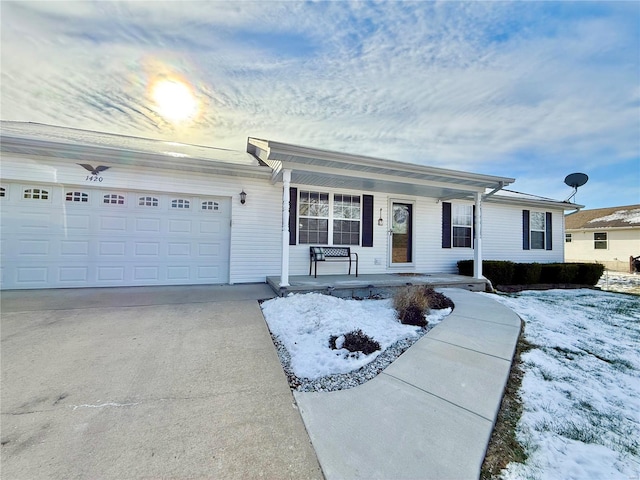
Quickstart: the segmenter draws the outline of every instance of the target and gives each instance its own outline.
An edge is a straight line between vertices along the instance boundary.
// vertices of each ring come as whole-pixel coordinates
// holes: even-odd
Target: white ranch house
[[[181,144],[34,124],[2,122],[0,189],[2,289],[162,285],[264,283],[267,276],[279,276],[281,286],[287,286],[291,275],[309,275],[309,246],[347,246],[359,256],[359,273],[457,273],[456,262],[462,259],[501,259],[519,262],[564,262],[564,213],[582,206],[507,190],[514,179],[418,165],[250,138],[245,152]],[[323,262],[317,275],[346,274],[348,266],[341,262]],[[481,262],[476,262],[475,277],[482,278]],[[242,204],[240,192],[247,194]]]

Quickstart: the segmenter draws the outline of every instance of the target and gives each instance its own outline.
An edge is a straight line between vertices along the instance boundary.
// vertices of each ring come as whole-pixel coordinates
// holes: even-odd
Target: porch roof
[[[389,193],[430,197],[441,199],[472,197],[475,192],[483,193],[487,190],[497,190],[514,182],[513,178],[493,176],[427,166],[312,148],[249,137],[247,143],[247,151],[272,168],[272,182],[282,181],[282,171],[291,170],[291,182],[297,184],[324,187],[342,188],[365,191],[380,191]]]

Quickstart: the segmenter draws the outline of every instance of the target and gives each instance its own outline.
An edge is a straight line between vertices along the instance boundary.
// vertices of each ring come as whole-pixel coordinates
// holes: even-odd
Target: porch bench
[[[349,263],[349,269],[348,274],[351,274],[352,263],[355,262],[355,276],[358,277],[358,256],[356,252],[351,252],[350,247],[312,247],[310,249],[310,266],[309,275],[312,275],[312,268],[315,264],[315,271],[314,278],[317,278],[317,266],[318,262],[327,261],[340,261]]]

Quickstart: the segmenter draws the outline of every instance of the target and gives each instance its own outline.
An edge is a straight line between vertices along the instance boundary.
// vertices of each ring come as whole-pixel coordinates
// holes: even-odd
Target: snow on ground
[[[375,300],[351,300],[315,293],[307,294],[295,294],[282,298],[275,298],[262,304],[263,313],[272,333],[288,349],[291,367],[296,376],[312,379],[330,375],[344,373],[359,369],[373,361],[386,349],[398,341],[405,339],[417,339],[427,331],[419,327],[400,324],[391,299]],[[352,353],[345,349],[332,350],[329,346],[329,337],[338,336],[361,328],[364,333],[380,343],[381,350],[368,355],[360,353]],[[432,311],[427,317],[430,328],[451,312],[450,309]]]
[[[575,290],[526,291],[510,295],[487,294],[516,311],[525,321],[525,337],[535,347],[522,355],[524,375],[521,389],[524,411],[518,426],[518,437],[530,456],[525,464],[511,463],[503,473],[504,479],[640,479],[640,297],[585,289]]]
[[[605,271],[598,283],[597,286],[603,290],[618,292],[640,294],[640,274],[636,273],[630,273],[610,271]]]

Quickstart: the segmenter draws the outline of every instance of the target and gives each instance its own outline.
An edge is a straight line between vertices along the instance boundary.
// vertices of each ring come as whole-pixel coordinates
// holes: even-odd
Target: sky
[[[572,172],[587,173],[590,182],[580,188],[573,201],[591,208],[640,204],[640,2],[355,2],[249,1],[19,2],[0,1],[0,119],[33,122],[245,151],[248,136],[288,143],[459,170],[516,178],[510,189],[565,201],[573,192],[562,180]]]

